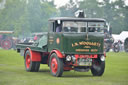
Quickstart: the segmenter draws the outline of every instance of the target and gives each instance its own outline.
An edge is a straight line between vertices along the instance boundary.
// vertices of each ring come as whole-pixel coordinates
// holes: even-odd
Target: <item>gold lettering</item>
[[[91,52],[98,52],[98,50],[96,49],[91,49]]]
[[[49,40],[49,42],[53,42],[55,40]]]
[[[82,42],[79,42],[79,45],[82,45]]]
[[[72,44],[72,47],[74,47],[74,44]]]
[[[75,43],[75,46],[78,46],[78,43]]]
[[[89,46],[84,46],[84,48],[92,48]]]
[[[76,49],[77,52],[89,52],[89,49]]]
[[[82,41],[78,43],[76,42],[73,44],[72,42],[72,47],[79,46],[79,45],[90,46],[95,46],[100,47],[102,45],[98,42],[88,42]],[[84,48],[86,48],[85,46]]]

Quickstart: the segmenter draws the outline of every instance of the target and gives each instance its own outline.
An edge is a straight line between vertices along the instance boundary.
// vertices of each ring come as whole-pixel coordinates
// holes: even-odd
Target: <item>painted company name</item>
[[[98,42],[92,42],[80,41],[82,42],[78,42],[72,43],[72,47],[81,46],[79,45],[90,46],[95,46],[100,47],[102,45]]]

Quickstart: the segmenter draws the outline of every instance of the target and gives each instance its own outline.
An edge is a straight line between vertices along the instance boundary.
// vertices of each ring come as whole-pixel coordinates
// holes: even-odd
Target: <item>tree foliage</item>
[[[47,1],[43,1],[41,4],[40,0],[27,0],[30,2],[26,2],[26,0],[7,0],[5,6],[5,8],[0,10],[0,30],[14,30],[16,36],[20,35],[24,35],[25,36],[29,35],[29,33],[36,32],[40,32],[47,31],[48,29],[48,19],[51,17],[56,15],[57,11],[53,3],[53,1],[49,2]]]
[[[48,19],[52,17],[61,16],[70,17],[74,17],[74,14],[77,10],[82,9],[83,9],[87,18],[104,18],[110,23],[112,28],[113,28],[113,33],[119,33],[124,30],[128,31],[128,23],[127,25],[128,19],[128,7],[126,4],[125,6],[124,0],[117,0],[113,2],[111,1],[113,0],[104,0],[101,2],[98,1],[100,0],[69,0],[69,3],[68,3],[63,6],[59,8],[56,8],[55,4],[54,6],[54,0],[48,1],[50,0],[0,0],[0,4],[4,2],[2,1],[6,1],[6,4],[2,4],[3,7],[0,7],[0,30],[12,30],[15,32],[15,36],[23,35],[26,36],[30,34],[28,33],[39,32],[48,31]]]

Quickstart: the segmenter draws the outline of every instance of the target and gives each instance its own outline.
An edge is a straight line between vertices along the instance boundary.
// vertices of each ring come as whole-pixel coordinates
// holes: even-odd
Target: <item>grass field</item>
[[[64,72],[63,76],[58,78],[54,77],[50,75],[49,69],[47,65],[41,65],[40,70],[39,72],[26,72],[25,70],[23,57],[15,51],[11,50],[7,51],[8,50],[0,50],[0,85],[128,85],[128,53],[120,52],[122,53],[112,53],[114,52],[107,53],[106,63],[106,67],[104,75],[101,77],[93,77],[90,71],[88,72],[78,72],[72,71],[68,72]]]

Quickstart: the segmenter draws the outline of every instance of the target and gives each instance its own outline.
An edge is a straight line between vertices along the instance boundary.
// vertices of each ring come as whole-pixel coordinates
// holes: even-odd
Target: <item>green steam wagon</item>
[[[50,68],[50,73],[54,76],[58,77],[62,76],[63,72],[73,70],[83,72],[88,72],[90,69],[94,77],[95,76],[102,76],[103,72],[104,74],[105,64],[105,59],[106,55],[104,51],[104,29],[106,29],[106,22],[104,19],[90,18],[80,18],[62,17],[57,17],[59,18],[55,18],[49,19],[49,32],[43,34],[41,38],[33,44],[31,45],[21,44],[17,44],[17,52],[20,52],[23,57],[24,55],[24,60],[26,71],[32,72],[36,72],[39,71],[40,64],[48,64],[48,65]]]

